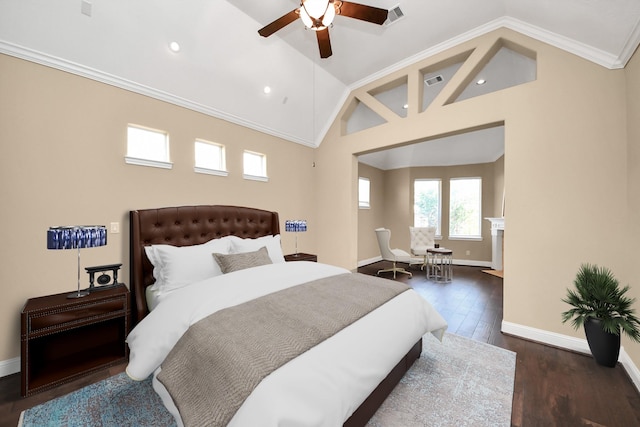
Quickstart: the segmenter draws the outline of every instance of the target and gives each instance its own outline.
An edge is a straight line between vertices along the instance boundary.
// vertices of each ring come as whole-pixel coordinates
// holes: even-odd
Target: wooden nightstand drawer
[[[86,322],[93,321],[101,317],[110,317],[114,315],[123,315],[126,310],[127,303],[125,298],[118,298],[113,300],[108,300],[103,302],[89,303],[60,309],[56,309],[39,313],[35,313],[30,317],[30,321],[28,327],[29,332],[35,334],[44,330],[48,331],[61,329],[65,329],[79,326]]]

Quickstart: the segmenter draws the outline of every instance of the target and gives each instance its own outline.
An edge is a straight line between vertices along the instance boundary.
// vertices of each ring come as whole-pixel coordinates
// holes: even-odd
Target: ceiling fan
[[[388,14],[388,10],[347,1],[333,0],[301,0],[300,7],[286,14],[267,25],[258,31],[261,36],[267,37],[291,23],[300,18],[303,22],[306,28],[316,32],[319,48],[321,58],[327,58],[332,55],[332,51],[328,29],[332,24],[333,20],[337,14],[381,25],[386,21]]]

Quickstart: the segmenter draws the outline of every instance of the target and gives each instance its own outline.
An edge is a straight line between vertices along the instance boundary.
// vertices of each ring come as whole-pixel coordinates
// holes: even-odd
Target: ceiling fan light
[[[330,1],[328,0],[303,0],[302,3],[307,13],[312,17],[318,19],[324,15],[329,5]]]
[[[300,11],[299,15],[304,24],[306,28],[311,29],[313,26],[313,22],[303,6],[302,6],[299,11]]]
[[[333,4],[329,4],[324,15],[322,22],[323,26],[328,27],[331,25],[335,17],[336,13],[335,7],[333,7]]]
[[[311,29],[316,31],[325,29],[327,27],[332,23],[336,13],[332,0],[302,0],[300,9],[299,10],[299,14],[306,28]]]

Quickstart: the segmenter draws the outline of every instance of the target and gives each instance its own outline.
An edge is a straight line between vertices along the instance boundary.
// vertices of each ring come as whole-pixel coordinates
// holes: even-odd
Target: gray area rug
[[[446,333],[441,343],[430,334],[424,336],[422,354],[385,401],[367,425],[369,427],[417,427],[510,426],[515,373],[516,353],[459,336]]]
[[[516,353],[447,333],[441,343],[428,333],[424,338],[423,353],[366,426],[373,427],[510,426]],[[174,426],[174,422],[151,387],[150,381],[134,382],[123,373],[24,411],[19,425],[24,427],[39,426]]]

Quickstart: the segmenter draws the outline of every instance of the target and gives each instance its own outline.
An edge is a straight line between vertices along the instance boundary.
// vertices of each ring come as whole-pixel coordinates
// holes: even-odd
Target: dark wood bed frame
[[[204,243],[212,239],[232,235],[244,238],[254,238],[270,235],[276,235],[280,233],[278,212],[269,211],[245,207],[216,205],[200,205],[138,210],[130,211],[130,288],[133,326],[148,314],[145,289],[154,283],[153,267],[147,258],[144,247],[155,244],[168,244],[176,246],[188,246]],[[364,426],[376,411],[421,353],[423,340],[419,340],[344,424],[347,427]]]

